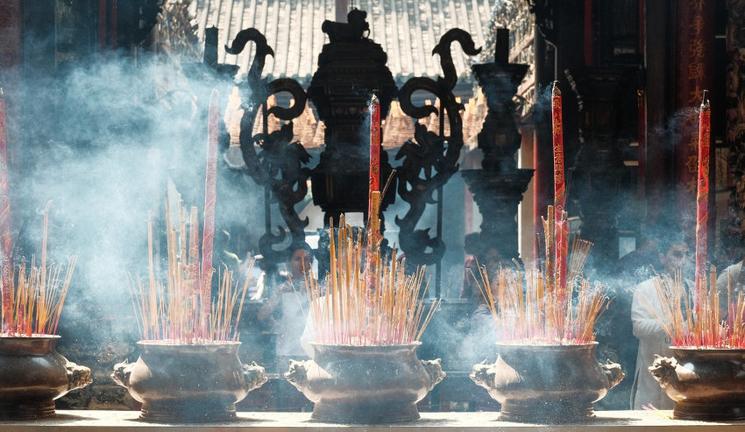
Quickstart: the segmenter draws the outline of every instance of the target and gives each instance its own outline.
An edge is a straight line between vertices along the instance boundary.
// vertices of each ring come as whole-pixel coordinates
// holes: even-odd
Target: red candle
[[[3,332],[9,332],[13,330],[10,327],[11,314],[10,309],[12,302],[11,293],[9,289],[3,288],[11,286],[12,270],[12,258],[11,213],[9,189],[6,124],[6,105],[2,88],[0,88],[0,237],[2,252],[2,259],[3,263],[2,268],[2,304]]]
[[[556,81],[552,85],[552,131],[554,166],[554,189],[555,233],[554,237],[556,244],[555,250],[556,258],[556,283],[557,289],[560,294],[559,300],[563,300],[562,294],[565,289],[566,281],[566,258],[568,247],[568,229],[565,212],[566,192],[564,169],[564,155],[562,109],[562,97]]]
[[[204,221],[202,244],[202,259],[201,268],[203,280],[201,297],[203,326],[204,335],[207,335],[208,318],[211,308],[211,291],[213,248],[215,225],[216,192],[217,172],[217,152],[219,133],[219,119],[220,115],[219,102],[219,96],[217,90],[213,90],[210,100],[208,118],[208,139],[205,175],[205,188]]]
[[[704,90],[699,116],[698,153],[698,169],[696,203],[696,244],[695,267],[695,288],[697,300],[701,298],[705,286],[707,254],[707,237],[709,182],[710,133],[710,107],[707,90]],[[697,301],[697,305],[701,303]]]
[[[380,104],[379,100],[375,94],[373,94],[369,105],[370,117],[370,147],[369,178],[369,192],[380,191],[380,171],[381,145],[381,129]]]
[[[562,97],[557,82],[554,81],[552,91],[552,130],[554,163],[554,203],[557,219],[560,218],[560,214],[564,211],[565,203],[564,153],[563,136],[562,109]]]

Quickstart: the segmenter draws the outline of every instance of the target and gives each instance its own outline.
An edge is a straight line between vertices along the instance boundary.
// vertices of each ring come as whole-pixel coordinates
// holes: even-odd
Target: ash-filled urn
[[[482,363],[475,365],[469,377],[477,384],[486,389],[491,397],[501,404],[500,419],[509,421],[551,423],[565,423],[585,420],[593,416],[593,403],[601,399],[624,378],[620,364],[612,363],[599,364],[595,358],[596,343],[573,345],[521,345],[497,344],[498,359],[492,364]]]
[[[0,420],[29,420],[50,417],[55,414],[55,400],[71,391],[85,387],[92,382],[92,376],[89,368],[71,362],[54,350],[60,337],[53,335],[43,335],[28,337],[0,337]]]
[[[444,379],[445,375],[441,367],[440,360],[422,361],[417,358],[416,350],[420,343],[402,345],[360,346],[312,344],[312,361],[291,361],[289,370],[285,375],[286,379],[314,403],[312,418],[321,421],[335,423],[374,424],[413,421],[420,417],[415,403],[423,399],[434,386]]]
[[[675,403],[673,414],[674,418],[691,420],[722,421],[745,420],[745,349],[718,349],[670,347],[673,357],[662,357],[658,356],[649,370],[666,393]]]
[[[141,418],[145,421],[191,423],[226,421],[236,419],[235,404],[245,398],[250,391],[263,385],[267,380],[264,368],[255,364],[241,364],[238,355],[239,342],[219,342],[199,344],[170,344],[159,341],[140,341],[141,356],[134,364],[125,362],[115,365],[112,377],[116,383],[126,388],[134,399],[142,403]]]

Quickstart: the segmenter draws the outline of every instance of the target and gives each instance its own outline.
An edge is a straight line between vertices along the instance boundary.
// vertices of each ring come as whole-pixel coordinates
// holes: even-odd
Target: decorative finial
[[[496,32],[495,51],[495,63],[502,64],[509,63],[509,29],[505,28],[497,28]]]

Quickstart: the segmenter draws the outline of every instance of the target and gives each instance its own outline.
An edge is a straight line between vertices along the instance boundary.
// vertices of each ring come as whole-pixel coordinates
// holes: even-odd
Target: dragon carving
[[[481,53],[481,48],[477,49],[470,34],[462,29],[454,28],[444,34],[431,53],[439,55],[443,76],[435,80],[425,77],[415,77],[407,81],[399,91],[398,97],[402,110],[408,115],[417,119],[425,118],[432,114],[439,115],[443,114],[433,105],[415,105],[411,98],[416,91],[425,91],[437,97],[449,123],[449,135],[444,135],[443,118],[441,117],[440,135],[427,131],[426,126],[416,123],[414,139],[405,142],[395,157],[403,162],[398,172],[398,192],[402,199],[411,206],[402,218],[396,217],[396,223],[400,229],[399,240],[400,246],[412,264],[421,265],[438,263],[445,252],[445,246],[441,238],[429,234],[430,229],[417,229],[416,226],[424,212],[427,204],[435,203],[433,196],[434,191],[443,186],[458,169],[458,161],[463,144],[462,123],[460,112],[465,107],[456,100],[453,90],[457,82],[457,73],[452,59],[451,46],[454,42],[458,43],[467,55],[472,56]]]
[[[256,44],[256,53],[244,81],[239,83],[241,94],[241,104],[244,111],[240,125],[240,144],[242,156],[250,176],[260,185],[268,189],[277,201],[280,213],[288,229],[278,226],[275,233],[269,228],[259,240],[259,249],[269,266],[288,258],[292,250],[305,244],[304,228],[308,225],[308,218],[301,220],[294,206],[307,195],[307,182],[310,172],[306,165],[311,158],[299,142],[293,142],[293,119],[298,117],[304,110],[307,97],[305,92],[297,81],[285,77],[270,81],[261,77],[267,55],[275,55],[264,35],[254,28],[239,31],[230,46],[224,47],[227,53],[236,55],[242,52],[248,42]],[[267,100],[270,96],[282,92],[290,93],[294,102],[290,107],[277,106],[267,107]],[[272,115],[281,120],[289,121],[276,131],[268,132],[268,118]],[[260,111],[263,117],[263,132],[253,135],[253,128]],[[278,245],[286,243],[288,231],[290,236],[289,246],[277,250]]]

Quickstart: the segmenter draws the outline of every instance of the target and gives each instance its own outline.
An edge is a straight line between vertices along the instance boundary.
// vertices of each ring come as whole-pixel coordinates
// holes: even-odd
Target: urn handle
[[[609,360],[606,360],[605,364],[599,364],[602,370],[608,381],[607,391],[613,388],[617,385],[624,379],[625,375],[620,364],[613,362]]]
[[[123,362],[115,364],[111,377],[115,383],[123,387],[128,388],[129,386],[130,376],[135,365],[135,363],[130,363],[126,360]]]
[[[472,370],[469,377],[473,382],[489,391],[494,389],[496,372],[494,368],[495,364],[489,364],[484,361],[473,366]]]
[[[260,387],[268,381],[268,377],[267,377],[265,372],[265,368],[259,365],[255,362],[251,362],[250,364],[242,364],[242,371],[245,381],[245,390],[249,392],[255,389]]]
[[[422,365],[428,374],[429,380],[428,390],[431,390],[438,384],[446,377],[446,373],[443,371],[440,358],[433,360],[420,360]]]
[[[285,379],[301,392],[308,388],[308,372],[311,360],[301,361],[290,360],[288,372],[284,374]]]
[[[67,374],[68,384],[68,390],[74,390],[82,388],[92,383],[92,376],[90,368],[79,365],[73,362],[67,361],[65,366]]]
[[[655,359],[652,365],[648,369],[662,389],[675,388],[679,380],[676,371],[678,365],[676,359],[671,357],[663,357],[655,354]]]
[[[686,367],[678,362],[675,358],[656,355],[653,364],[648,368],[650,372],[659,383],[662,388],[673,387],[673,389],[678,383],[697,381],[699,378],[694,370]]]

